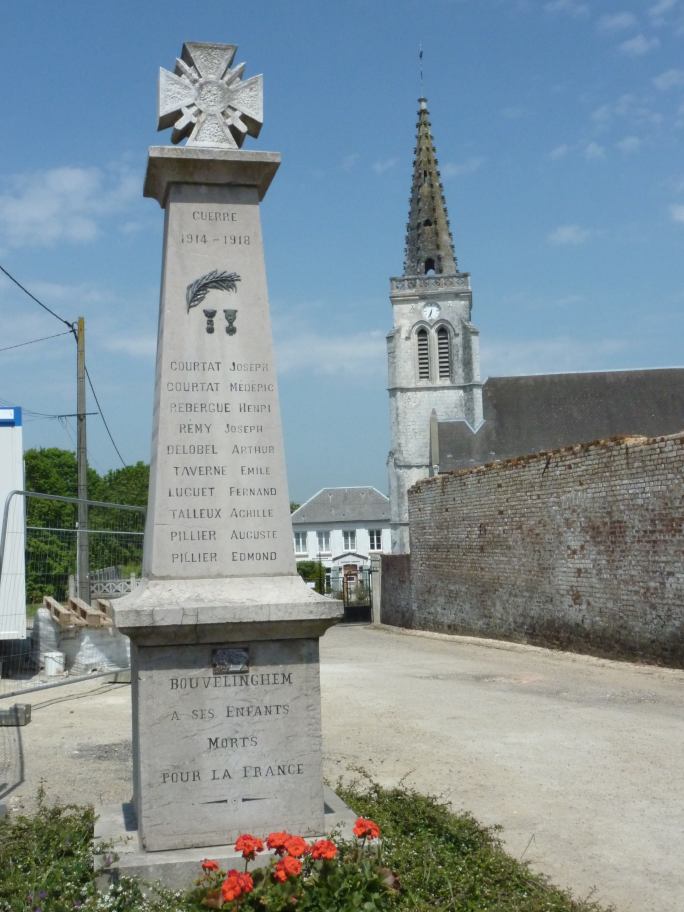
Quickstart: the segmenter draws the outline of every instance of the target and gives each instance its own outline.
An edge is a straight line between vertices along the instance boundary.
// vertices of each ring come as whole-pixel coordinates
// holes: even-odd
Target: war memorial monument
[[[187,42],[173,72],[159,71],[159,129],[172,128],[172,142],[186,145],[150,148],[144,194],[157,200],[165,212],[150,481],[142,586],[116,604],[115,624],[131,638],[134,778],[132,807],[101,810],[98,836],[113,839],[118,858],[108,878],[120,871],[179,885],[195,877],[201,857],[230,858],[230,844],[241,831],[263,833],[276,827],[309,836],[322,835],[345,808],[323,794],[318,639],[341,615],[338,602],[312,592],[296,574],[259,212],[259,206],[281,161],[277,153],[240,149],[246,136],[258,137],[262,122],[262,76],[243,80],[244,64],[232,67],[236,46]]]

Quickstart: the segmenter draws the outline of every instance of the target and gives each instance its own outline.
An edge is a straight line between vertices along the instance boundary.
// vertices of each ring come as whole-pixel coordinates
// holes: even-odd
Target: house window
[[[295,532],[294,535],[295,553],[300,554],[307,553],[307,532]]]
[[[330,546],[330,531],[317,531],[317,537],[318,551],[321,553],[329,553],[331,549]]]
[[[381,529],[369,529],[370,545],[370,550],[374,551],[381,550],[382,546],[381,541]]]
[[[437,332],[438,364],[438,375],[440,379],[449,379],[451,375],[451,357],[449,333],[445,326],[441,326]]]
[[[418,367],[418,379],[429,379],[430,375],[428,334],[426,329],[419,329],[416,335],[417,339]]]
[[[356,534],[355,530],[344,530],[343,532],[344,548],[346,551],[355,550],[356,546]]]

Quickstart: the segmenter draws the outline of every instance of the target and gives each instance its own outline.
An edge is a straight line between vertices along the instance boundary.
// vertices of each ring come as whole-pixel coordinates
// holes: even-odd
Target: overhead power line
[[[76,323],[72,323],[63,318],[34,295],[7,270],[0,264],[0,271],[8,278],[30,298],[43,309],[65,325],[78,343],[79,337]],[[85,369],[85,374],[100,415],[110,440],[124,468],[127,465],[114,439],[96,394],[92,380],[86,366]],[[43,414],[40,417],[54,417]],[[21,343],[24,344],[33,344],[31,343]],[[34,413],[38,415],[42,413]]]
[[[99,413],[111,442],[121,462],[123,467],[126,467],[127,465],[120,452],[113,437],[103,412],[91,379],[91,378],[86,365],[85,370],[86,377],[97,406]]]
[[[71,328],[70,330],[28,341],[0,348],[0,352],[6,351],[48,340],[72,334]]]
[[[0,264],[0,271],[8,278],[30,298],[42,308],[58,320],[63,323],[68,327],[70,332],[74,333],[73,324],[66,320],[41,301],[34,295]]]

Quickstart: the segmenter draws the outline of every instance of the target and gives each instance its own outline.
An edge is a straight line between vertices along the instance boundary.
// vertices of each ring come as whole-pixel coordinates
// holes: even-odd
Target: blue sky
[[[258,141],[248,140],[248,148],[281,151],[284,161],[262,208],[291,497],[301,501],[325,485],[372,484],[386,491],[385,459],[389,443],[384,335],[392,327],[387,278],[401,273],[419,87],[416,47],[424,45],[424,81],[460,268],[472,274],[475,321],[481,331],[483,375],[682,365],[684,282],[684,0],[383,0],[296,0],[204,1],[3,0],[0,22],[4,83],[0,203],[0,263],[69,321],[85,315],[89,369],[112,431],[127,463],[149,458],[153,372],[163,212],[141,193],[147,146],[170,143],[169,134],[155,132],[157,68],[172,68],[184,40],[236,42],[248,76],[265,74],[265,124]],[[0,400],[47,414],[74,412],[74,342],[67,336],[0,354]],[[1,347],[61,331],[58,324],[0,276]],[[74,423],[27,416],[25,445],[73,447]],[[97,417],[89,421],[89,459],[100,472],[120,464]]]

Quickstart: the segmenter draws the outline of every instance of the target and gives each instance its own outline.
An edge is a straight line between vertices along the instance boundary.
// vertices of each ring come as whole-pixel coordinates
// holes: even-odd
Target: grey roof
[[[484,423],[475,434],[465,422],[439,421],[439,458],[440,472],[616,436],[659,436],[680,432],[684,427],[684,368],[658,369],[575,373],[490,378],[483,386]]]
[[[325,488],[321,490],[299,507],[291,516],[293,523],[370,522],[368,521],[389,522],[390,515],[389,499],[375,488],[370,486],[356,487]]]

